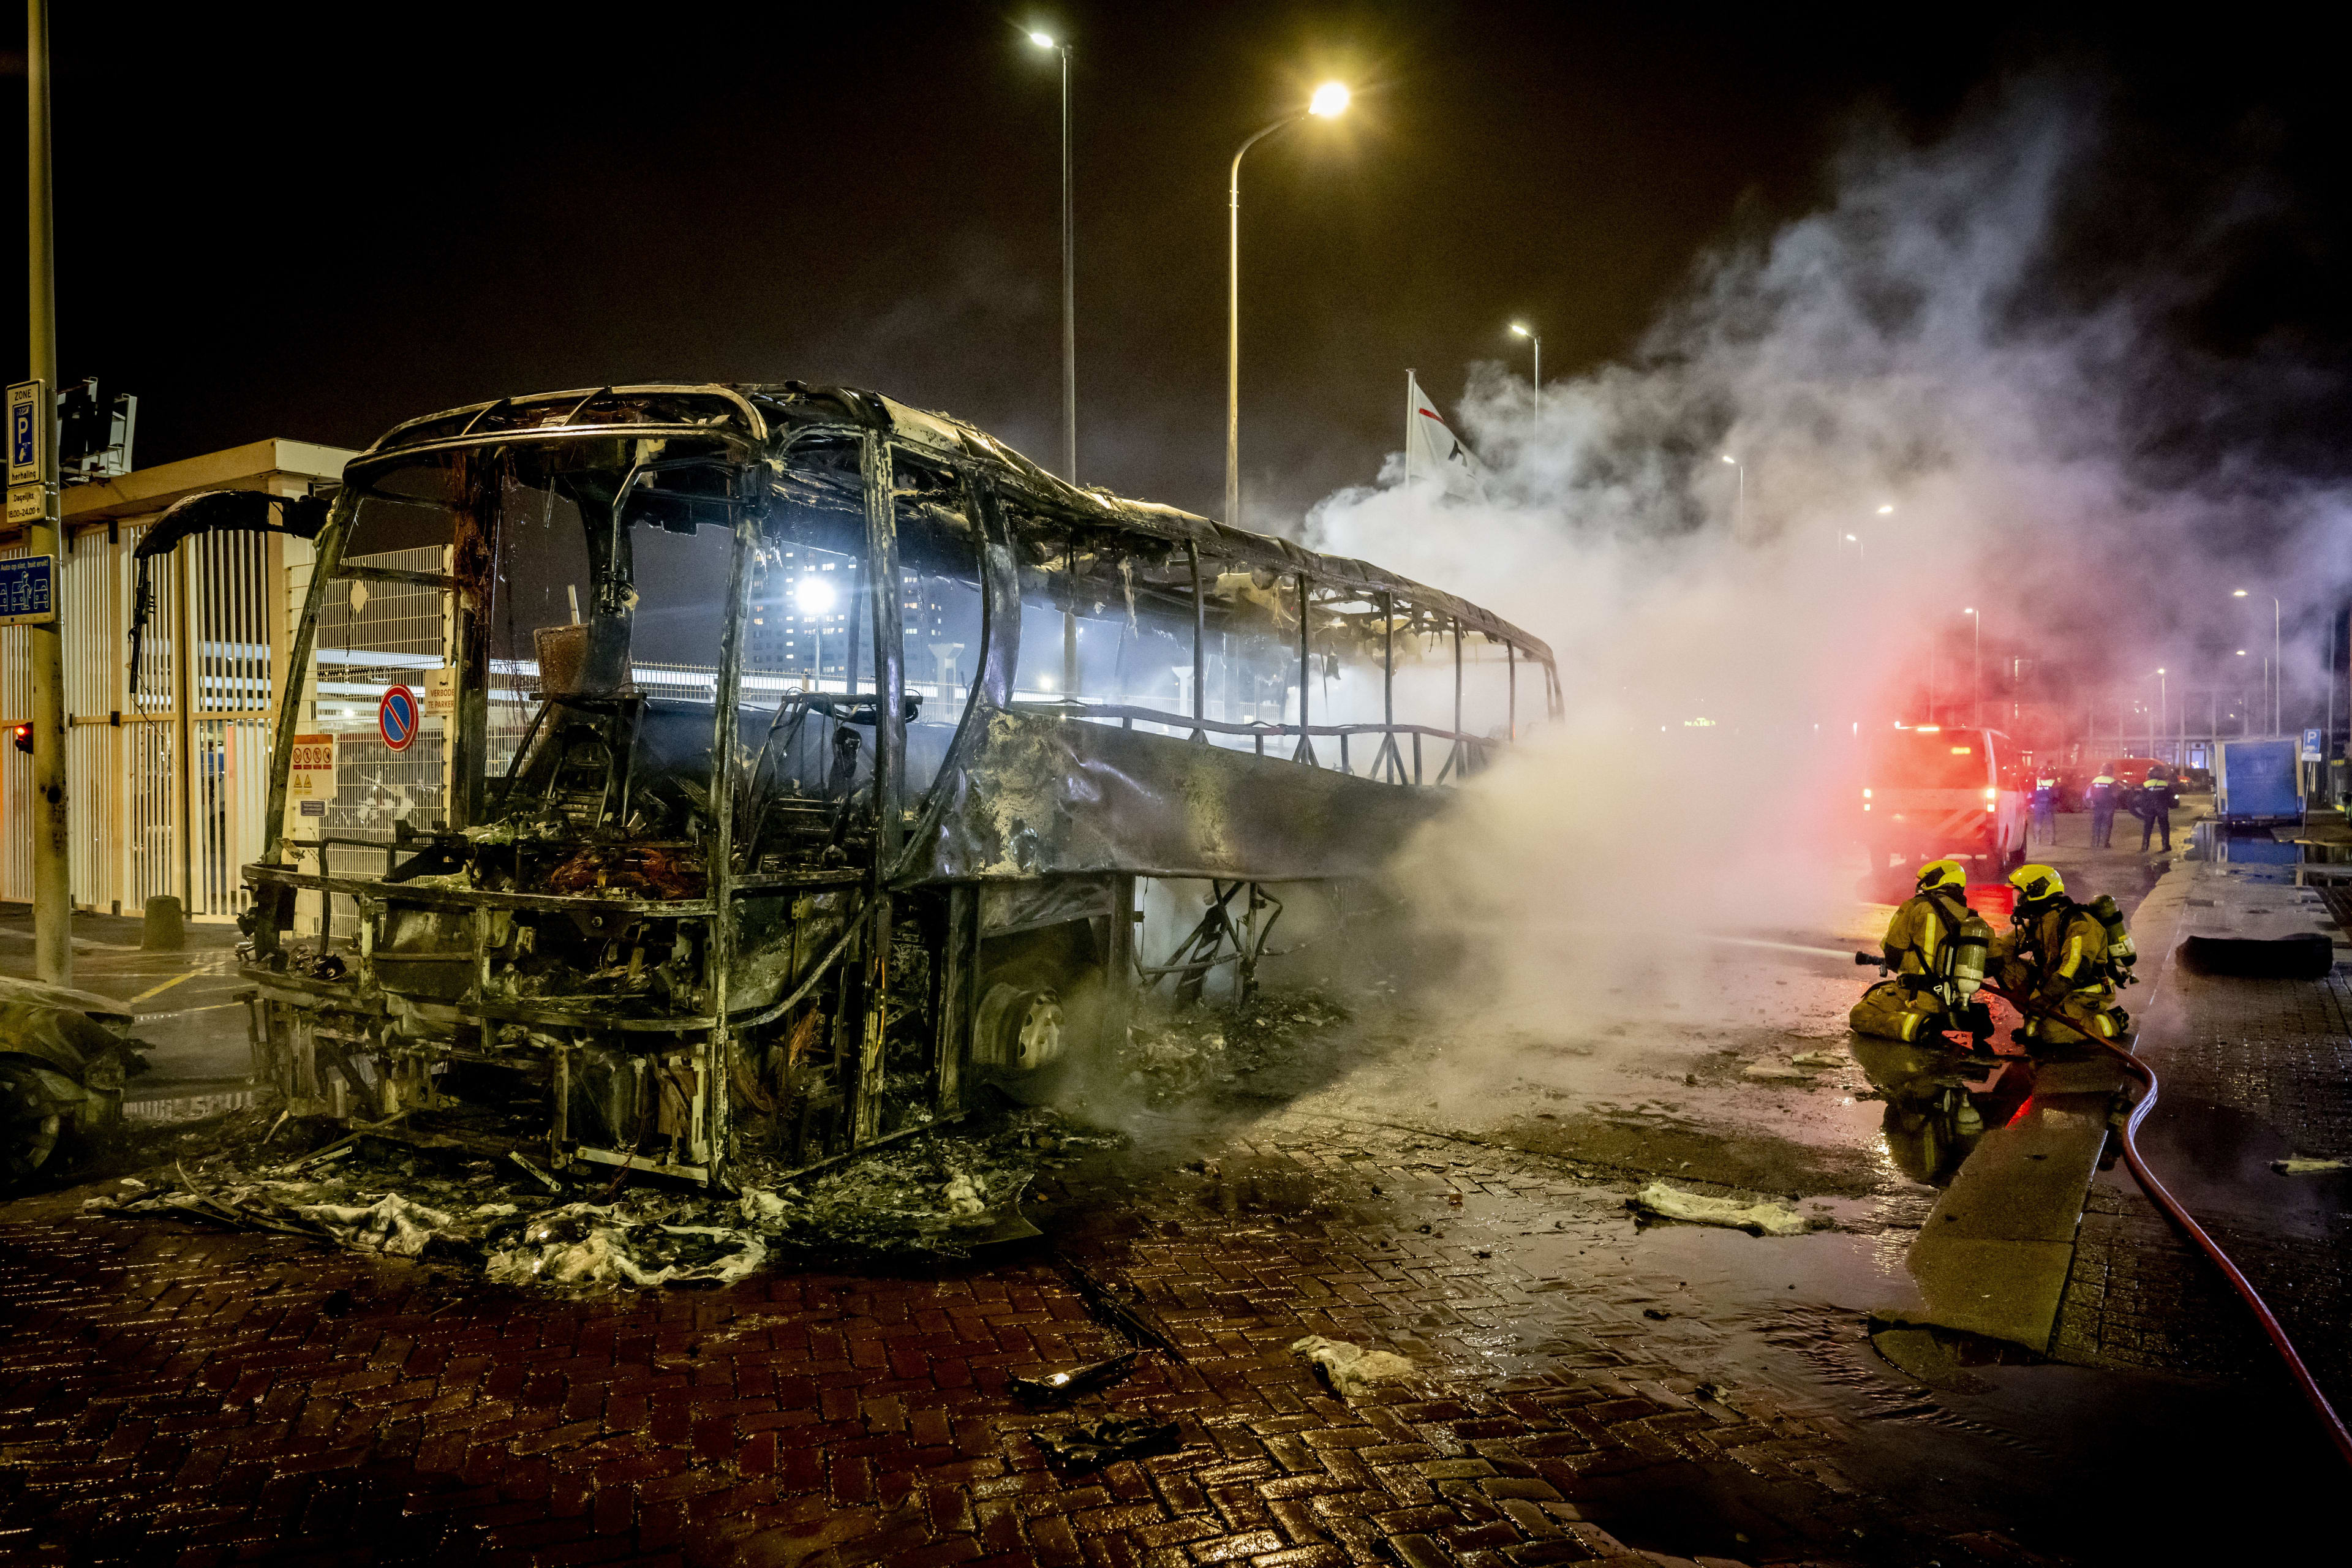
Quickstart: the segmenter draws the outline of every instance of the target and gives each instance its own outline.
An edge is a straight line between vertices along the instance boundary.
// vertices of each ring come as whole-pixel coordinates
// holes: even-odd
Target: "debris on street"
[[[2352,1169],[2352,1159],[2290,1157],[2271,1163],[2271,1169],[2276,1173],[2289,1175],[2329,1173]]]
[[[1350,1015],[1328,999],[1310,992],[1273,994],[1259,992],[1244,1007],[1213,1010],[1154,1009],[1133,1021],[1120,1060],[1129,1088],[1139,1090],[1154,1106],[1185,1097],[1212,1085],[1233,1084],[1288,1055],[1296,1041],[1347,1020]]]
[[[1767,1059],[1748,1064],[1743,1070],[1743,1077],[1753,1081],[1807,1083],[1813,1081],[1813,1075],[1801,1065]]]
[[[1785,1206],[1765,1200],[1748,1205],[1730,1199],[1714,1198],[1676,1189],[1660,1182],[1651,1182],[1627,1203],[1647,1215],[1685,1222],[1744,1229],[1757,1235],[1779,1237],[1799,1235],[1810,1228],[1806,1218]]]
[[[388,1123],[289,1156],[284,1145],[266,1151],[248,1115],[234,1128],[184,1133],[171,1141],[176,1158],[82,1204],[85,1215],[171,1215],[312,1237],[361,1252],[472,1264],[493,1281],[579,1292],[629,1288],[708,1288],[747,1278],[780,1252],[926,1253],[961,1258],[980,1245],[1038,1234],[1021,1211],[1021,1198],[1040,1168],[1065,1168],[1086,1148],[1118,1146],[1124,1136],[1076,1127],[1048,1109],[1023,1108],[983,1123],[914,1138],[809,1173],[743,1167],[732,1195],[628,1181],[626,1172],[556,1174],[524,1158],[466,1159],[405,1141],[432,1137],[411,1119],[396,1131]],[[1097,1387],[1126,1370],[1109,1363],[1066,1374]]]
[[[1092,1470],[1122,1459],[1143,1458],[1172,1451],[1181,1445],[1177,1422],[1147,1416],[1134,1417],[1107,1416],[1094,1421],[1082,1421],[1066,1428],[1040,1429],[1032,1433],[1033,1439],[1057,1463],[1071,1470]]]
[[[1133,1371],[1139,1352],[1131,1351],[1098,1362],[1034,1378],[1013,1377],[1007,1380],[1006,1390],[1013,1396],[1033,1404],[1064,1403],[1082,1394],[1104,1387],[1124,1379]]]
[[[1372,1350],[1349,1342],[1311,1334],[1292,1343],[1291,1352],[1305,1356],[1320,1379],[1342,1398],[1352,1398],[1374,1383],[1409,1378],[1415,1375],[1416,1368],[1409,1359],[1388,1351]]]

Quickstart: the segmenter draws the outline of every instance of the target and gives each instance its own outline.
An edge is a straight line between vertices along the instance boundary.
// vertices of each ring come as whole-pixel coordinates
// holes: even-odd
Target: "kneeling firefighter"
[[[2136,952],[2127,927],[2112,897],[2104,894],[2088,906],[2069,900],[2058,871],[2048,866],[2028,864],[2008,878],[2018,892],[2011,930],[1994,940],[1990,966],[2000,987],[2019,1001],[2027,1019],[2015,1037],[2030,1045],[2059,1046],[2081,1043],[2087,1037],[2114,1039],[2128,1027],[2128,1015],[2115,1003],[2118,986],[2132,984]]]
[[[1921,868],[1915,894],[1896,910],[1882,942],[1882,956],[1856,953],[1857,963],[1875,963],[1894,976],[1871,986],[1850,1012],[1849,1026],[1858,1033],[1910,1043],[1927,1033],[1963,1027],[1980,1040],[1991,1032],[1990,1014],[1973,995],[1982,980],[1992,931],[1965,902],[1967,871],[1958,860],[1942,858]]]

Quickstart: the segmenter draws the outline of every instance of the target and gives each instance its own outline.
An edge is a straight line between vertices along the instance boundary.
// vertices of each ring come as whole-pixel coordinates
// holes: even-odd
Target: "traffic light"
[[[14,730],[14,742],[17,750],[30,753],[34,749],[33,725],[28,721],[18,724]]]

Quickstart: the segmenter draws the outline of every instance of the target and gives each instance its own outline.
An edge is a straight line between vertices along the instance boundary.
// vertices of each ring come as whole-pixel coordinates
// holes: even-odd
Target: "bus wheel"
[[[1063,1055],[1066,1037],[1066,1021],[1059,994],[1052,988],[1009,982],[992,985],[982,1000],[974,1029],[973,1052],[975,1063],[1022,1071],[1031,1070],[1049,1065]]]

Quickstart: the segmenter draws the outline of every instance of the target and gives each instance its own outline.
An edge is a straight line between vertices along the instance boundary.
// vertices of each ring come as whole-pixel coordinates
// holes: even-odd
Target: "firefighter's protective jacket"
[[[1945,950],[1967,913],[1965,904],[1948,892],[1917,893],[1896,909],[1882,943],[1882,952],[1897,977],[1870,986],[1850,1012],[1849,1025],[1859,1033],[1910,1043],[1941,1022],[1948,1008],[1942,989]]]
[[[1895,973],[1942,978],[1942,951],[1967,914],[1964,903],[1948,893],[1918,893],[1898,907],[1883,939],[1882,951]]]
[[[2105,927],[2088,909],[2062,899],[1994,938],[1989,967],[2004,990],[2054,1017],[2028,1016],[2028,1035],[2052,1040],[2072,1039],[2075,1032],[2111,1038],[2118,1034],[2122,1020],[2112,1009],[2116,995],[2106,962],[2108,941]]]

